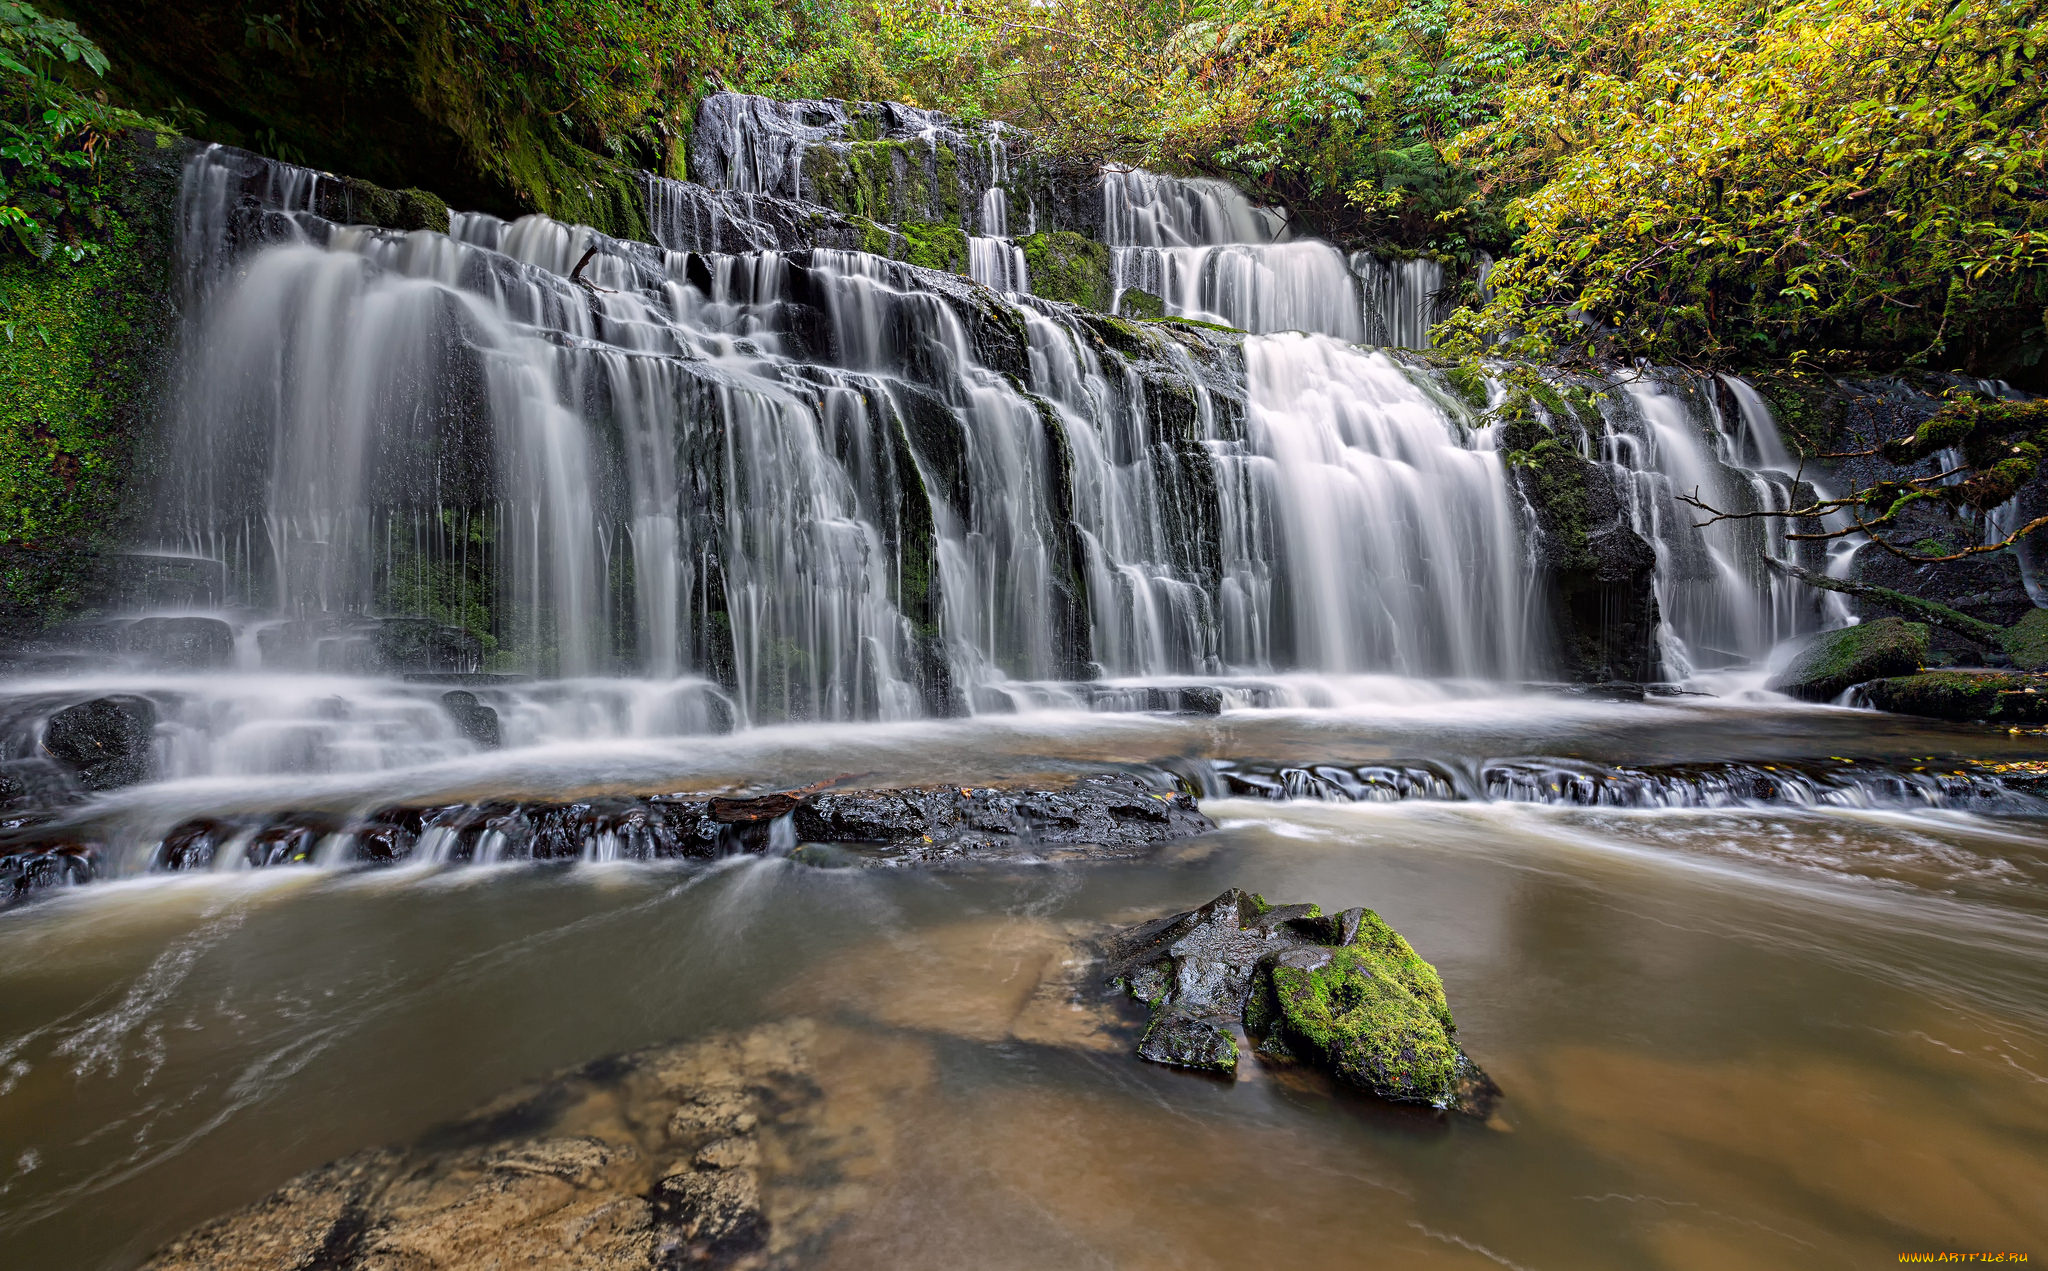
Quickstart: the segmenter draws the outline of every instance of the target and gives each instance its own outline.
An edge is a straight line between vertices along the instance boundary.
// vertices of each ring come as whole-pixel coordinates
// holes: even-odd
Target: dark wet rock
[[[1769,689],[1809,701],[1830,702],[1856,684],[1883,677],[1908,675],[1919,669],[1928,652],[1928,627],[1894,618],[1885,618],[1810,636],[1783,670],[1769,681]]]
[[[833,1227],[866,1199],[858,1182],[887,1148],[887,1118],[830,1111],[818,1051],[849,1044],[801,1018],[688,1044],[610,1057],[509,1094],[410,1145],[364,1151],[301,1175],[253,1205],[200,1227],[157,1252],[145,1265],[154,1271],[271,1271],[276,1268],[495,1267],[628,1271],[689,1267],[770,1269],[800,1267],[814,1258]],[[803,1169],[770,1177],[761,1166],[766,1158],[800,1161]]]
[[[0,760],[0,813],[20,809],[49,807],[72,801],[76,797],[77,787],[65,768],[49,758],[31,757],[22,759]]]
[[[1133,777],[1100,775],[1057,790],[933,787],[832,792],[786,791],[756,796],[620,795],[561,802],[490,801],[432,806],[395,805],[354,817],[304,811],[198,817],[176,825],[150,851],[151,868],[174,871],[212,868],[231,849],[250,868],[311,863],[380,865],[424,858],[452,864],[487,861],[710,859],[740,853],[787,852],[800,840],[855,845],[843,864],[922,863],[1019,853],[1067,858],[1122,858],[1214,827],[1187,794],[1156,791]],[[33,827],[16,835],[20,850],[43,849]]]
[[[171,670],[206,670],[231,666],[234,660],[234,634],[228,623],[218,618],[187,616],[183,617],[153,617],[136,620],[120,632],[119,642],[122,652],[144,659],[153,666]]]
[[[44,727],[42,746],[47,755],[72,773],[86,790],[103,791],[147,780],[153,772],[153,736],[158,717],[155,705],[144,697],[116,695],[88,701],[53,714]]]
[[[2019,723],[2048,721],[2048,674],[1969,670],[1947,670],[1875,680],[1861,690],[1868,704],[1881,710],[1944,720]]]
[[[1623,808],[1734,807],[1775,804],[1803,805],[1840,801],[2039,814],[2044,809],[2035,794],[1994,771],[1926,771],[1926,765],[1896,765],[1870,761],[1847,764],[1832,760],[1628,765],[1555,758],[1500,760],[1481,765],[1476,774],[1437,764],[1405,764],[1285,766],[1247,761],[1217,761],[1188,771],[1186,778],[1200,795],[1355,802],[1492,800],[1556,805]]]
[[[476,633],[418,618],[386,618],[377,621],[374,643],[381,670],[400,673],[477,671],[482,657],[481,643]]]
[[[1306,1063],[1382,1098],[1485,1116],[1499,1092],[1458,1046],[1451,1014],[1437,972],[1371,910],[1356,908],[1327,916],[1315,905],[1274,905],[1233,888],[1200,908],[1140,926],[1110,941],[1108,977],[1152,1009],[1151,1020],[1137,1054],[1154,1062],[1226,1074],[1236,1071],[1239,1031],[1267,1059]]]
[[[96,872],[95,853],[89,846],[67,843],[55,846],[12,851],[0,847],[0,903],[12,904],[53,889],[82,885],[93,880]]]
[[[1010,849],[1087,848],[1090,856],[1128,855],[1165,841],[1206,832],[1214,827],[1186,793],[1158,791],[1130,776],[1087,777],[1066,790],[936,787],[820,794],[807,798],[794,814],[795,830],[811,842],[869,845],[889,849],[888,859],[899,862],[942,860]]]
[[[500,721],[495,709],[480,702],[475,693],[461,688],[443,693],[440,700],[443,707],[466,737],[481,748],[494,750],[502,744]]]

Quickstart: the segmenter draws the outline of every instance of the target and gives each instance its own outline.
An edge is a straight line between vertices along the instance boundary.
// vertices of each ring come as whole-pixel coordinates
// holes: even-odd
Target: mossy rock
[[[2008,630],[2002,648],[2010,656],[2014,666],[2021,670],[2048,670],[2048,610],[2036,609],[2026,614]]]
[[[1117,316],[1147,320],[1160,320],[1166,316],[1164,302],[1159,296],[1139,288],[1128,288],[1117,298],[1116,309]]]
[[[907,222],[897,227],[907,244],[903,259],[914,265],[962,274],[969,273],[968,237],[958,226],[935,222]]]
[[[1033,293],[1043,298],[1075,304],[1098,312],[1109,313],[1113,297],[1111,252],[1107,244],[1064,230],[1031,234],[1017,241],[1022,248]]]
[[[1447,368],[1444,373],[1446,380],[1455,394],[1468,405],[1477,411],[1486,409],[1490,400],[1490,391],[1486,375],[1477,364],[1469,361],[1456,363]]]
[[[1811,636],[1782,671],[1766,687],[1807,701],[1830,702],[1855,684],[1882,678],[1909,675],[1923,665],[1929,646],[1929,628],[1897,618],[1885,618]]]
[[[1290,1056],[1329,1070],[1340,1079],[1390,1100],[1448,1106],[1456,1100],[1461,1056],[1443,987],[1437,972],[1372,910],[1353,910],[1337,917],[1348,924],[1355,917],[1357,931],[1349,943],[1324,956],[1279,956],[1269,970],[1269,984],[1255,988],[1255,1003],[1247,1015],[1247,1028],[1259,1031],[1262,1051]],[[1257,1000],[1261,988],[1271,997]]]
[[[1201,908],[1149,923],[1111,939],[1108,978],[1150,1008],[1153,1016],[1136,1052],[1149,1061],[1211,1073],[1235,1072],[1239,1029],[1267,1060],[1299,1062],[1325,1070],[1341,1082],[1386,1099],[1485,1116],[1500,1092],[1460,1049],[1443,985],[1435,969],[1374,912],[1358,907],[1327,916],[1314,904],[1277,905],[1233,888]]]
[[[1889,712],[1962,722],[2026,723],[2048,720],[2048,675],[1957,670],[1929,672],[1877,680],[1867,687],[1870,705]]]

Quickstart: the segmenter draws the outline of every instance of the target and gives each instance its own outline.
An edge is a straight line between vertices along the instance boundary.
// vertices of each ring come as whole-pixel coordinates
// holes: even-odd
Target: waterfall
[[[1319,335],[1234,336],[1164,328],[1117,348],[1082,314],[1028,298],[997,190],[976,209],[1000,298],[955,278],[848,250],[758,248],[750,226],[772,222],[791,154],[760,143],[720,161],[753,191],[704,192],[649,178],[657,234],[691,251],[627,242],[545,219],[456,214],[446,235],[337,226],[313,214],[287,166],[211,149],[187,168],[187,244],[212,281],[194,313],[149,551],[218,563],[226,623],[262,634],[237,655],[266,673],[485,669],[578,685],[621,676],[655,685],[720,683],[738,720],[887,718],[1065,700],[1074,680],[1330,672],[1517,678],[1528,674],[1519,524],[1487,436],[1471,434],[1392,359]],[[1162,204],[1154,226],[1182,237],[1207,224],[1276,227],[1268,215],[1210,193]],[[421,662],[393,643],[399,630],[445,654]]]
[[[1430,348],[1430,328],[1446,308],[1439,299],[1445,285],[1443,264],[1427,257],[1387,261],[1367,252],[1352,253],[1348,266],[1361,282],[1366,342],[1393,347]]]
[[[1111,168],[1102,177],[1105,235],[1114,246],[1114,290],[1119,302],[1126,291],[1140,290],[1161,298],[1168,314],[1215,322],[1256,333],[1300,331],[1393,347],[1426,348],[1444,286],[1444,267],[1434,259],[1384,260],[1364,251],[1345,256],[1323,240],[1294,237],[1284,215],[1254,205],[1234,187],[1220,181],[1173,178],[1139,170]]]
[[[1784,518],[1721,519],[1677,500],[1691,495],[1717,510],[1740,514],[1802,503],[1792,464],[1762,399],[1741,380],[1722,380],[1739,407],[1732,417],[1719,406],[1714,381],[1665,383],[1645,372],[1627,377],[1603,414],[1605,425],[1595,450],[1625,497],[1632,526],[1657,552],[1654,587],[1662,620],[1658,634],[1663,669],[1671,676],[1760,662],[1778,642],[1846,618],[1839,605],[1824,608],[1812,592],[1768,570],[1759,557],[1796,558]]]

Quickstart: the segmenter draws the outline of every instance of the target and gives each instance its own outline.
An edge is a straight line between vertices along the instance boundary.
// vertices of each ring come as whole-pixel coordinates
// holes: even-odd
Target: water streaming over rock
[[[1765,553],[1785,561],[1802,559],[1784,518],[1743,519],[1740,514],[1801,505],[1811,497],[1810,482],[1799,499],[1797,472],[1760,398],[1741,381],[1674,377],[1668,383],[1645,371],[1625,379],[1603,408],[1603,431],[1592,443],[1627,497],[1631,523],[1656,551],[1655,589],[1662,621],[1659,638],[1664,669],[1670,675],[1760,662],[1779,641],[1820,627],[1824,615],[1840,618],[1839,609],[1824,609],[1818,594],[1776,574],[1761,559]],[[1688,496],[1729,517],[1679,501]]]
[[[1014,154],[1015,136],[893,108],[712,98],[691,153],[704,184],[646,177],[651,244],[547,220],[456,213],[445,233],[350,226],[345,182],[217,146],[190,157],[179,205],[186,306],[182,359],[142,538],[123,565],[129,609],[81,628],[82,650],[11,697],[19,729],[95,693],[156,702],[160,777],[367,771],[444,762],[488,746],[669,736],[793,719],[883,720],[1038,707],[1205,710],[1296,701],[1274,676],[1406,676],[1511,682],[1548,676],[1533,521],[1484,428],[1426,367],[1346,341],[1372,329],[1351,264],[1223,185],[1111,171],[1084,201]],[[1755,394],[1679,379],[1611,393],[1604,432],[1584,439],[1629,491],[1636,526],[1658,547],[1668,673],[1754,658],[1816,617],[1743,562],[1783,536],[1756,523],[1696,532],[1671,502],[1676,490],[1789,490],[1785,455]],[[1075,221],[1089,207],[1116,241],[1121,286],[1159,279],[1173,306],[1273,334],[1118,321],[1033,297],[1012,231]],[[971,278],[869,255],[874,225],[810,201],[818,183],[887,159],[890,211],[956,218]],[[1403,300],[1378,321],[1414,337],[1427,306]]]

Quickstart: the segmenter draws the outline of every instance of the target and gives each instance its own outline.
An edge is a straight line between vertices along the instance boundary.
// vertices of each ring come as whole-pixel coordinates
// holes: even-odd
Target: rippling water
[[[372,1145],[408,1140],[522,1081],[619,1051],[789,1016],[827,1020],[866,1040],[834,1052],[832,1088],[849,1116],[892,1128],[886,1166],[819,1266],[1216,1267],[1270,1264],[1559,1268],[1862,1266],[1920,1248],[2048,1249],[2048,825],[2021,800],[1984,812],[1894,802],[1644,809],[1477,800],[1378,803],[1205,799],[1220,829],[1139,863],[827,871],[758,857],[701,864],[249,871],[104,883],[0,916],[8,989],[0,1005],[0,1230],[11,1266],[127,1266],[194,1223],[254,1200],[300,1170]],[[1211,720],[1057,714],[895,728],[763,730],[711,743],[505,753],[489,781],[791,785],[846,769],[888,780],[963,780],[1088,766],[1429,760],[1448,771],[1517,756],[1642,765],[1679,760],[1973,770],[1972,759],[2042,751],[2035,737],[1918,726],[1855,712],[1725,702],[1631,705],[1476,698],[1348,711],[1232,712]],[[1139,1064],[1127,1046],[1023,1009],[1077,933],[1202,902],[1231,884],[1279,898],[1375,906],[1442,970],[1466,1046],[1507,1092],[1493,1123],[1445,1123],[1351,1098],[1248,1061],[1234,1086]],[[345,800],[458,787],[478,774],[459,766],[307,790]],[[256,782],[242,796],[263,803],[286,793]],[[175,782],[151,790],[152,805],[184,798]],[[192,799],[219,802],[217,783],[194,782]]]

